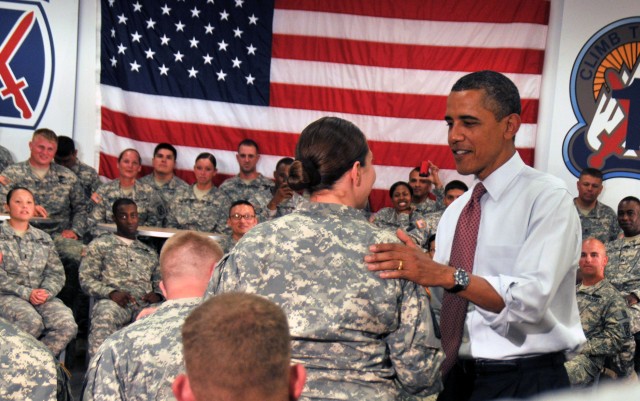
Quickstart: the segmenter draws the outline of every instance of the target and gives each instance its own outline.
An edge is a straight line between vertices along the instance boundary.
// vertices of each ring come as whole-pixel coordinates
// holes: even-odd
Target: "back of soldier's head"
[[[175,281],[184,279],[208,282],[211,274],[212,268],[223,256],[223,252],[217,242],[205,235],[191,231],[185,231],[173,235],[163,246],[161,251],[159,260],[162,279],[165,287],[169,289]]]
[[[182,330],[185,366],[192,390],[197,400],[211,400],[288,399],[288,393],[290,362],[290,338],[287,319],[284,313],[276,304],[256,295],[241,293],[228,293],[212,297],[194,310],[186,320]]]

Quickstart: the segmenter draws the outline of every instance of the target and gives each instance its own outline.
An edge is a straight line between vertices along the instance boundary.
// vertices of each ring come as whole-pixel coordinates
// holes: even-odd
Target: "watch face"
[[[456,286],[461,286],[463,290],[464,289],[469,285],[469,281],[470,281],[469,277],[466,271],[462,269],[457,269],[454,275]]]

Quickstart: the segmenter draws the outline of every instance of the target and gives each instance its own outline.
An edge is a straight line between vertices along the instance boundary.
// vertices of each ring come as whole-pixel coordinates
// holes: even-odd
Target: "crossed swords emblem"
[[[0,82],[4,85],[0,92],[0,98],[5,99],[12,97],[13,104],[20,113],[23,120],[32,117],[33,111],[23,91],[28,85],[27,81],[23,78],[17,80],[9,64],[22,43],[32,28],[35,20],[34,11],[23,14],[14,26],[0,47]]]

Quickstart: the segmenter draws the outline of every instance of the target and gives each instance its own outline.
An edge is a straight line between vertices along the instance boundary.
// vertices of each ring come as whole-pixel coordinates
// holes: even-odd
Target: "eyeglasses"
[[[241,219],[250,220],[256,217],[254,216],[256,215],[246,214],[242,215],[237,213],[236,214],[230,215],[230,218],[237,221],[240,221]]]

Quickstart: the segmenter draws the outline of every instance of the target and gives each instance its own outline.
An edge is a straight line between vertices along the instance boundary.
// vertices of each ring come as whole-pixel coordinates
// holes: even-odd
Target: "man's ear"
[[[290,399],[293,400],[298,400],[302,393],[306,380],[306,371],[304,367],[300,364],[295,364],[290,367],[289,391]]]
[[[161,291],[161,292],[165,299],[167,298],[167,296],[165,286],[163,281],[162,279],[159,283],[159,287]]]
[[[179,374],[174,380],[172,386],[172,390],[174,395],[178,401],[197,401],[191,389],[190,384],[188,377],[184,374]]]
[[[512,113],[506,117],[506,128],[504,133],[505,139],[510,140],[514,138],[520,127],[521,123],[521,118],[518,114]]]

